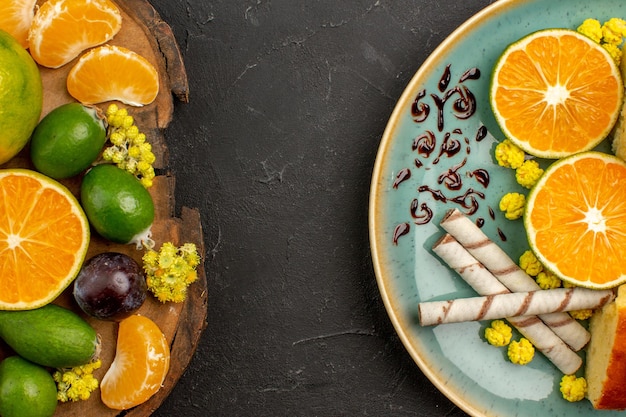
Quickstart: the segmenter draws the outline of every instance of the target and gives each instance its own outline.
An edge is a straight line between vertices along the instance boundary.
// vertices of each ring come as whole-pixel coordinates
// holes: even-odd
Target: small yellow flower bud
[[[107,109],[106,112],[106,117],[109,118],[114,115],[116,114],[116,113],[119,109],[117,105],[115,104],[110,104]]]
[[[131,127],[134,123],[134,119],[132,116],[128,115],[122,119],[122,122],[121,127],[125,129],[127,129]]]
[[[125,130],[126,139],[127,137],[131,142],[132,143],[135,137],[136,138],[139,134],[139,130],[137,126],[135,125],[133,125],[129,127]]]
[[[119,131],[115,131],[117,132],[113,132],[110,136],[109,139],[113,145],[118,146],[122,146],[124,143],[126,138],[125,137],[124,133],[123,133]]]
[[[118,150],[114,152],[112,157],[111,161],[117,164],[121,163],[124,161],[125,157],[124,153]]]
[[[141,150],[139,146],[133,145],[128,148],[128,156],[132,158],[136,159],[140,158],[141,154]]]
[[[153,186],[153,180],[148,178],[143,177],[143,178],[140,179],[140,183],[146,188],[149,188]]]

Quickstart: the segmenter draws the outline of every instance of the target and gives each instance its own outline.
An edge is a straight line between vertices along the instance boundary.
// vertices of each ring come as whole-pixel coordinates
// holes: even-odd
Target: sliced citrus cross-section
[[[49,178],[33,171],[22,169],[0,170],[0,219],[0,309],[31,309],[42,306],[53,300],[71,283],[79,271],[87,251],[89,243],[89,223],[77,200],[64,186]]]
[[[495,66],[492,74],[490,100],[494,115],[504,135],[529,154],[547,158],[557,158],[592,149],[607,136],[617,120],[623,97],[623,84],[618,67],[605,49],[589,38],[575,31],[566,29],[548,29],[533,33],[508,46]]]
[[[122,19],[120,11],[114,3],[109,0],[46,0],[36,13],[31,25],[29,36],[30,51],[33,57],[40,65],[52,68],[57,68],[71,61],[88,48],[103,44],[113,38],[121,30]]]
[[[70,71],[67,80],[67,87],[70,94],[76,99],[84,104],[94,104],[108,101],[117,100],[132,106],[141,106],[154,102],[159,90],[159,79],[157,70],[146,58],[134,52],[120,46],[105,45],[91,50],[82,56]]]
[[[35,5],[38,0],[3,0],[0,3],[0,28],[13,36],[24,48],[28,48],[28,37],[29,31],[35,12]]]
[[[159,390],[169,370],[170,356],[170,350],[166,338],[156,323],[147,317],[140,315],[132,315],[120,321],[119,326],[115,356],[113,362],[101,381],[101,399],[106,406],[113,409],[125,410],[145,402]]]
[[[614,287],[626,281],[626,262],[623,257],[626,252],[626,163],[615,156],[593,151],[589,151],[558,160],[549,167],[529,194],[524,219],[530,245],[540,261],[550,270],[564,280],[576,285],[597,289]]]

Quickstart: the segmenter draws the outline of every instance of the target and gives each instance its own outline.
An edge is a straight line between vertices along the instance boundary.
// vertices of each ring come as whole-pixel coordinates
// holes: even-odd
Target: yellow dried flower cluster
[[[489,343],[494,346],[500,347],[508,345],[512,337],[512,330],[510,326],[506,324],[503,320],[495,320],[491,322],[491,326],[485,329],[485,337],[488,342]]]
[[[541,168],[536,160],[526,160],[521,166],[516,169],[516,179],[519,184],[523,187],[529,189],[533,187],[537,182],[544,172],[545,171]]]
[[[512,328],[502,320],[494,320],[484,333],[487,342],[496,347],[503,347],[508,345],[507,351],[507,355],[510,361],[515,364],[524,365],[528,364],[534,357],[535,348],[530,341],[523,337],[518,341],[511,341],[512,337]]]
[[[543,174],[544,170],[540,167],[538,162],[533,159],[526,159],[526,155],[524,151],[507,138],[496,146],[494,152],[496,160],[500,166],[513,169],[515,170],[516,181],[523,187],[528,189],[532,188]],[[524,213],[526,201],[525,195],[515,192],[511,192],[504,195],[501,200],[499,205],[501,211],[505,212],[505,217],[510,220],[515,220],[521,217]]]
[[[531,362],[534,357],[535,349],[531,342],[527,338],[522,338],[518,341],[512,341],[509,345],[508,349],[507,354],[511,362],[517,364],[521,365],[525,365]]]
[[[564,375],[561,380],[560,385],[560,390],[562,394],[564,399],[570,402],[575,402],[580,401],[584,399],[587,391],[587,383],[584,377],[577,377],[574,375]]]
[[[623,42],[623,38],[626,37],[626,20],[619,18],[612,18],[602,24],[596,19],[588,18],[577,29],[578,32],[588,37],[605,48],[619,66],[622,56],[621,46]]]
[[[98,380],[94,377],[93,372],[101,367],[101,359],[89,363],[66,370],[56,370],[52,376],[57,385],[57,399],[62,402],[85,400],[89,399],[92,392],[96,390],[99,386]]]
[[[551,272],[545,270],[540,272],[539,272],[536,278],[536,281],[540,288],[545,290],[548,289],[553,289],[558,288],[562,286],[562,282],[556,275]]]
[[[187,296],[187,287],[197,279],[197,273],[196,269],[200,262],[200,257],[197,252],[196,245],[192,243],[186,243],[180,247],[176,247],[171,241],[163,244],[158,252],[150,248],[143,256],[143,267],[146,274],[146,281],[148,289],[153,293],[158,300],[164,303],[169,301],[176,302],[181,302],[185,300]]]
[[[133,116],[129,115],[125,108],[119,108],[116,104],[111,104],[107,109],[106,114],[108,126],[108,138],[111,145],[103,150],[103,160],[115,163],[118,167],[129,172],[137,177],[145,188],[152,187],[155,174],[153,164],[156,158],[152,151],[152,147],[150,143],[146,141],[146,135],[139,130],[135,123]]]
[[[537,276],[541,272],[543,271],[543,264],[539,261],[534,253],[530,250],[526,250],[519,258],[519,267],[523,270],[529,275],[533,277]]]
[[[496,160],[500,166],[507,168],[516,169],[520,167],[523,163],[525,158],[525,154],[523,150],[522,150],[511,141],[509,139],[505,139],[496,146],[495,151],[495,156]]]
[[[590,318],[593,314],[593,310],[591,309],[581,309],[583,310],[578,310],[570,311],[569,313],[574,319],[579,320],[586,320]]]
[[[518,193],[512,192],[504,195],[499,203],[499,208],[504,214],[506,218],[510,220],[514,220],[522,217],[524,212],[526,203],[526,199],[525,195]]]

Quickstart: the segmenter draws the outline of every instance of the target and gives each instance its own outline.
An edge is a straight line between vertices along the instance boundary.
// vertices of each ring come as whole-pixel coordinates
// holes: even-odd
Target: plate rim
[[[376,207],[379,188],[383,186],[379,181],[382,175],[384,156],[388,151],[393,140],[393,136],[402,114],[408,103],[413,99],[415,91],[425,78],[432,67],[457,39],[473,27],[477,26],[486,20],[495,18],[499,14],[504,13],[512,8],[521,6],[535,0],[497,0],[478,11],[452,31],[427,57],[420,65],[407,84],[397,101],[389,117],[376,153],[375,162],[373,167],[368,206],[368,225],[370,249],[375,276],[380,294],[388,316],[394,328],[404,347],[421,371],[435,387],[453,403],[466,413],[474,417],[489,417],[483,411],[479,410],[463,397],[447,387],[444,381],[440,380],[435,372],[421,356],[413,345],[407,332],[400,322],[399,316],[389,294],[389,282],[384,279],[382,255],[378,245],[379,231],[377,227],[377,218],[380,214]]]

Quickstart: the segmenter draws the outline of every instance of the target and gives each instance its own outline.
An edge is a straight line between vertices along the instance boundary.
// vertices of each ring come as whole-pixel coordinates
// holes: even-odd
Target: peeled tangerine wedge
[[[2,0],[0,3],[0,28],[13,36],[24,48],[28,48],[28,37],[29,29],[35,13],[35,5],[38,0]]]
[[[84,104],[93,104],[116,100],[132,106],[141,106],[149,104],[155,100],[159,91],[159,78],[157,70],[146,58],[134,52],[120,46],[105,45],[93,49],[82,56],[70,71],[67,80],[67,87],[70,94],[77,100]]]
[[[118,410],[125,410],[143,403],[153,396],[161,387],[168,372],[170,361],[170,350],[166,338],[155,322],[145,316],[133,315],[122,320],[119,324],[116,352],[113,362],[101,381],[101,400],[107,407]]]
[[[122,20],[121,13],[115,4],[109,0],[48,0],[41,5],[35,15],[31,25],[28,39],[32,56],[40,65],[51,68],[58,68],[71,61],[88,48],[103,44],[113,38],[121,30]]]

